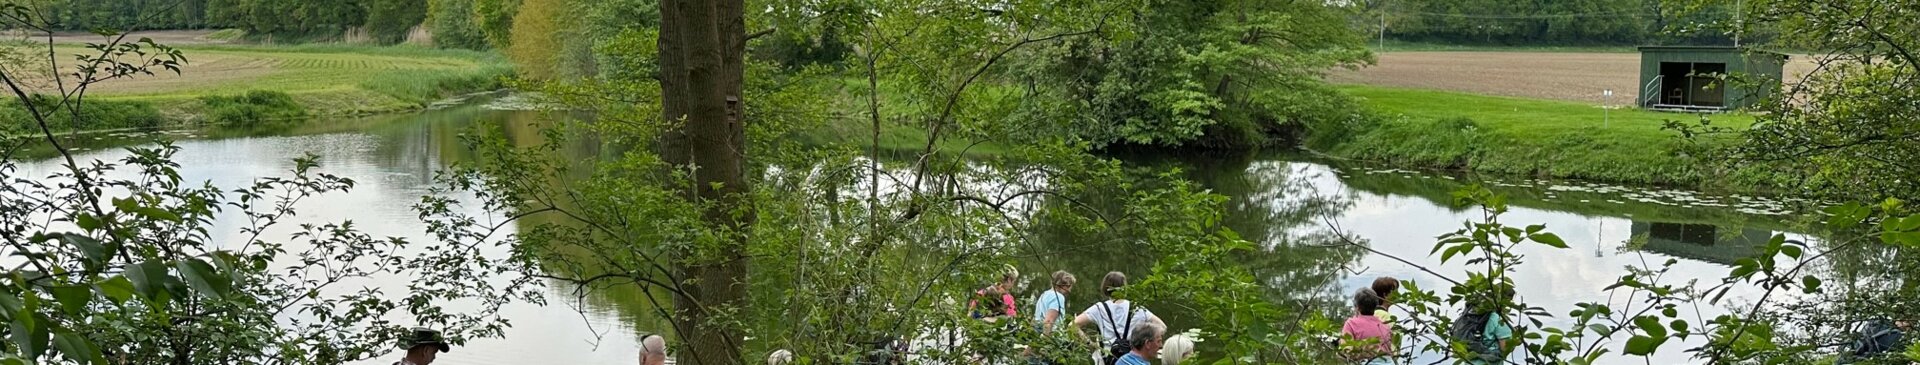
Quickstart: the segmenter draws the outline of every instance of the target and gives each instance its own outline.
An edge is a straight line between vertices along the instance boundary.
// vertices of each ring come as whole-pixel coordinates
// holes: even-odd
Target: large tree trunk
[[[725,323],[736,322],[741,318],[714,318],[729,309],[743,305],[746,294],[746,231],[753,224],[752,211],[742,202],[749,189],[743,174],[746,153],[741,105],[744,56],[744,9],[742,0],[661,0],[662,26],[659,45],[663,117],[681,124],[662,137],[662,158],[687,174],[692,181],[681,186],[687,199],[703,203],[703,220],[726,238],[715,247],[702,247],[694,252],[675,253],[674,266],[685,293],[674,298],[676,331],[688,351],[679,358],[682,363],[694,365],[741,365],[741,330]]]

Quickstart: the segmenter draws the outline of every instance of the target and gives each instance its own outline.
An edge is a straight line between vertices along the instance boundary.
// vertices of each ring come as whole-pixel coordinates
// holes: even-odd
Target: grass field
[[[1696,121],[1700,116],[1693,114],[1648,111],[1629,107],[1604,108],[1598,103],[1590,103],[1483,95],[1450,91],[1359,85],[1343,85],[1338,88],[1380,112],[1432,119],[1469,118],[1486,127],[1535,133],[1577,129],[1603,133],[1641,136],[1650,135],[1668,136],[1673,133],[1661,129],[1670,120]],[[1741,114],[1718,114],[1710,116],[1718,126],[1744,127],[1752,122],[1752,117]]]
[[[1677,133],[1663,128],[1668,121],[1699,122],[1703,117],[1720,126],[1743,127],[1752,123],[1752,117],[1738,114],[1702,115],[1651,112],[1632,109],[1605,110],[1593,104],[1469,94],[1456,92],[1354,85],[1340,87],[1374,109],[1383,117],[1333,141],[1321,141],[1319,148],[1336,157],[1380,161],[1402,166],[1467,170],[1505,174],[1667,185],[1700,186],[1711,183],[1738,190],[1749,183],[1717,180],[1729,173],[1709,170],[1684,154],[1689,142],[1681,139]],[[1609,113],[1611,122],[1602,120]]]
[[[1454,91],[1478,94],[1585,102],[1592,104],[1633,105],[1639,93],[1640,55],[1632,52],[1604,52],[1542,51],[1531,48],[1493,52],[1483,51],[1378,52],[1376,65],[1356,70],[1336,70],[1329,73],[1329,79],[1336,83]],[[1791,59],[1785,71],[1790,83],[1813,69],[1814,64],[1803,57]],[[1608,101],[1602,97],[1602,90],[1613,89],[1616,95]]]
[[[199,99],[209,96],[239,95],[253,90],[285,92],[316,115],[352,115],[415,109],[451,94],[499,88],[499,78],[511,75],[512,68],[503,58],[491,53],[406,47],[389,47],[338,45],[264,46],[189,44],[178,46],[188,60],[179,74],[161,73],[113,80],[93,85],[88,95],[106,101],[149,102],[162,110],[170,119],[194,120]],[[56,89],[43,68],[24,81],[37,92],[50,93]],[[62,44],[54,48],[61,54],[78,54],[91,51],[77,44]],[[71,57],[63,57],[62,69],[71,70]]]

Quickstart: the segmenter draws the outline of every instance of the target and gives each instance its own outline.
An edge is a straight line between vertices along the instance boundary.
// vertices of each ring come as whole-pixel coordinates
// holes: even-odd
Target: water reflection
[[[1775,231],[1740,227],[1725,227],[1706,224],[1655,222],[1633,221],[1631,231],[1634,237],[1644,237],[1644,249],[1668,255],[1731,266],[1736,260],[1753,256],[1774,237]]]

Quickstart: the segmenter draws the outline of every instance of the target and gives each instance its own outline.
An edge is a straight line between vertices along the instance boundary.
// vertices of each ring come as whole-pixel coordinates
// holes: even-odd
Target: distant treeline
[[[354,30],[362,31],[370,40],[383,43],[396,43],[405,39],[410,29],[423,24],[428,14],[430,0],[36,0],[28,3],[52,29],[62,31],[124,30],[197,29],[229,28],[240,29],[255,37],[279,37],[291,41],[337,38]]]
[[[1428,43],[1501,45],[1600,45],[1667,44],[1716,45],[1733,43],[1726,31],[1735,25],[1731,4],[1705,8],[1688,8],[1662,0],[1372,0],[1355,24],[1371,32],[1377,32],[1384,19],[1387,39]],[[1749,29],[1747,36],[1753,38],[1765,37],[1764,31]]]

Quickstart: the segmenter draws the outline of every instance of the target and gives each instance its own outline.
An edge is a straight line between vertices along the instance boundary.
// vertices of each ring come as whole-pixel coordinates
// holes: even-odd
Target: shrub
[[[254,90],[240,95],[229,96],[213,95],[202,97],[201,100],[206,108],[207,121],[211,123],[249,125],[265,121],[277,121],[303,118],[307,116],[305,108],[294,101],[291,96],[283,92]]]
[[[47,95],[33,95],[31,99],[36,109],[48,116],[49,127],[57,131],[72,130],[90,130],[136,128],[154,128],[165,124],[166,120],[151,103],[130,101],[103,101],[91,100],[85,103],[79,114],[77,123],[72,112],[61,107],[58,99]],[[0,127],[0,131],[9,134],[34,131],[38,127],[33,125],[34,119],[17,100],[0,104]]]
[[[423,105],[446,97],[465,93],[494,90],[502,88],[502,78],[509,76],[513,73],[511,66],[494,64],[473,69],[451,70],[425,70],[387,71],[376,74],[360,84],[362,88],[391,96],[412,103]]]

